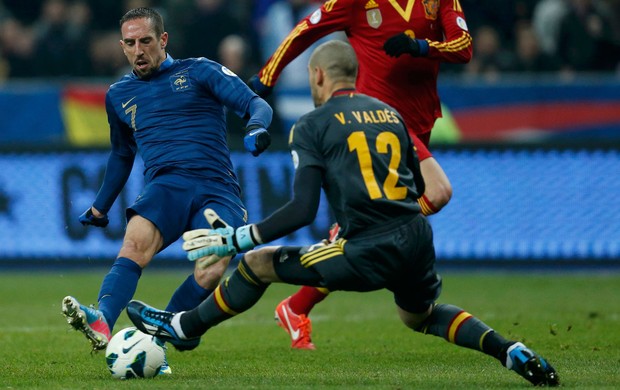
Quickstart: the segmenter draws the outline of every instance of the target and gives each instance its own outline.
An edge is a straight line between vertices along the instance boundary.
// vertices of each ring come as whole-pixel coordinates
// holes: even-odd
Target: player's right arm
[[[107,213],[122,190],[130,175],[132,170],[137,148],[132,129],[121,121],[113,107],[113,103],[108,93],[106,96],[106,109],[110,126],[110,134],[112,149],[109,155],[103,182],[92,206],[78,218],[83,225],[92,225],[100,227],[104,227],[108,224]]]
[[[262,97],[266,96],[274,86],[284,68],[292,61],[315,42],[328,34],[338,31],[346,31],[351,23],[351,10],[354,0],[327,0],[319,9],[302,19],[280,44],[279,46],[256,76],[252,78],[249,83],[251,88]]]

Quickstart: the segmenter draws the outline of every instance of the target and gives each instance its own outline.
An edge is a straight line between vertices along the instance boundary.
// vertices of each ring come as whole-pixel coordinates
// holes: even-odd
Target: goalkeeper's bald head
[[[331,80],[333,82],[355,83],[358,70],[358,63],[356,55],[350,44],[340,40],[331,40],[320,45],[314,50],[310,58],[309,63],[309,68],[321,68]]]

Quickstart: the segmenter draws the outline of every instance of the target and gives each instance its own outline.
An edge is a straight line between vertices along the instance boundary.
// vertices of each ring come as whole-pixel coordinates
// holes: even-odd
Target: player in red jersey
[[[421,171],[426,183],[426,191],[418,200],[424,214],[434,214],[449,202],[453,190],[445,173],[428,149],[431,131],[436,119],[442,115],[437,89],[440,62],[467,63],[472,57],[472,41],[459,0],[328,0],[317,10],[300,21],[284,40],[262,69],[247,82],[253,90],[263,97],[270,93],[283,69],[294,59],[318,39],[336,31],[344,31],[360,62],[357,83],[359,92],[375,97],[394,107],[403,117],[418,153],[421,164]],[[276,309],[276,318],[279,324],[291,334],[293,348],[314,349],[310,336],[311,325],[307,316],[313,307],[327,296],[327,290],[303,286],[297,293],[281,302]]]

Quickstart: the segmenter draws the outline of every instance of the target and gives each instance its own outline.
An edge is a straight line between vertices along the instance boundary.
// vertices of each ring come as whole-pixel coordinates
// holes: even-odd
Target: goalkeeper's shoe
[[[287,331],[291,338],[291,348],[298,349],[315,350],[315,346],[311,340],[311,321],[305,314],[297,315],[291,310],[289,305],[290,297],[288,297],[277,306],[275,312],[275,319],[278,325]]]
[[[536,386],[559,386],[559,378],[555,369],[543,358],[520,342],[516,342],[509,347],[507,351],[506,364],[505,364],[508,369],[512,370]]]
[[[93,351],[98,351],[106,348],[111,336],[111,332],[106,320],[101,311],[98,310],[93,307],[87,307],[80,304],[73,296],[66,296],[62,302],[62,312],[66,318],[68,323],[75,329],[83,333],[91,344]]]
[[[156,309],[142,302],[135,300],[129,302],[126,310],[129,318],[136,327],[143,332],[155,336],[164,341],[170,342],[171,344],[188,345],[194,344],[197,347],[200,338],[187,339],[176,332],[171,322],[176,313]]]
[[[180,351],[187,351],[195,349],[199,344],[201,339],[199,338],[192,338],[194,339],[184,340],[169,340],[169,343],[173,345],[176,350]]]

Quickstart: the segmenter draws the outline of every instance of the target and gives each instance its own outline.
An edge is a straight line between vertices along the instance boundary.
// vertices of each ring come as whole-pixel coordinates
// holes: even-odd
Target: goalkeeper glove
[[[270,87],[263,84],[257,74],[254,74],[247,82],[247,84],[252,91],[262,98],[264,98],[268,96],[272,93],[273,87]]]
[[[253,125],[246,128],[246,134],[244,138],[244,148],[254,156],[260,155],[263,151],[267,149],[271,143],[271,137],[268,131],[264,128],[257,125]]]
[[[427,41],[423,39],[418,39],[410,38],[406,33],[400,33],[388,39],[384,44],[383,48],[387,55],[394,57],[398,57],[403,54],[407,53],[414,57],[427,56],[429,47]]]
[[[223,257],[232,256],[238,253],[244,252],[253,248],[260,243],[254,236],[252,232],[252,225],[246,225],[235,229],[222,220],[212,209],[205,209],[204,214],[212,229],[197,229],[186,232],[183,235],[184,242],[182,248],[187,252],[187,256],[190,261],[197,261],[200,267],[204,268],[218,261]]]
[[[102,217],[97,217],[93,214],[92,207],[87,209],[84,213],[79,216],[79,221],[83,226],[91,225],[104,228],[109,224],[109,219],[107,215],[103,215]]]

